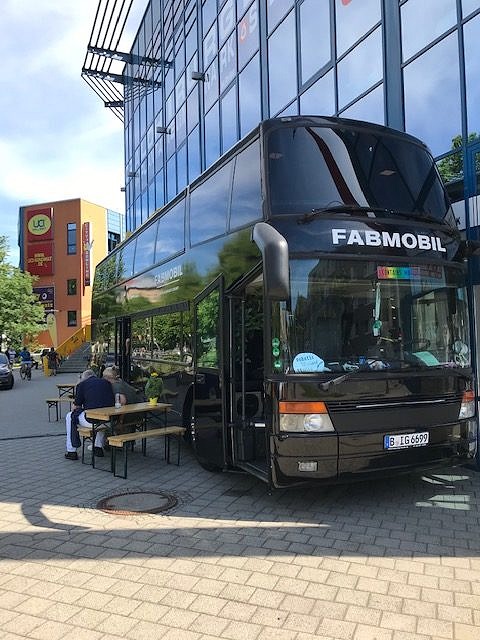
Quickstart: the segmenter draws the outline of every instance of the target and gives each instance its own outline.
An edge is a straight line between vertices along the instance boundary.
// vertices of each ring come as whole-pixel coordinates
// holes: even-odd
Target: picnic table
[[[73,383],[57,383],[56,386],[58,390],[59,397],[61,397],[65,395],[70,396],[74,396],[75,392],[76,385],[77,383],[75,382]]]
[[[115,430],[117,425],[121,423],[120,417],[131,417],[137,415],[141,415],[141,432],[147,433],[147,421],[146,417],[147,413],[163,413],[165,420],[165,430],[167,422],[167,412],[172,408],[172,404],[166,403],[158,403],[153,405],[148,402],[140,402],[138,403],[126,404],[118,408],[111,406],[85,410],[85,416],[88,421],[92,423],[91,434],[87,437],[92,440],[92,451],[91,464],[95,469],[95,448],[94,444],[97,431],[101,429],[107,429],[111,432],[113,436],[117,436]],[[146,450],[146,437],[137,436],[142,439],[142,452],[145,456]],[[84,447],[85,435],[82,444],[82,462],[84,462]],[[124,449],[125,472],[126,477],[126,449],[121,442]],[[114,473],[114,460],[112,455],[112,470]],[[160,430],[153,430],[156,432],[155,435],[160,435]],[[124,434],[126,438],[130,434]]]

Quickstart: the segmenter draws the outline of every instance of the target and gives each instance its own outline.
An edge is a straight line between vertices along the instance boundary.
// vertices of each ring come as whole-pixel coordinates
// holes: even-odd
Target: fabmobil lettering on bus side
[[[332,229],[332,241],[334,245],[350,245],[379,247],[415,249],[442,252],[446,252],[446,248],[442,246],[440,238],[423,234],[405,233],[368,230],[362,230],[340,228],[336,229]]]

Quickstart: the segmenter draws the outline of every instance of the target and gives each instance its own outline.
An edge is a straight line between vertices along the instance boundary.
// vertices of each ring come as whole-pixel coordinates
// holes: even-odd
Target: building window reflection
[[[441,41],[422,55],[407,65],[404,70],[405,113],[406,131],[419,137],[430,146],[431,151],[436,156],[446,152],[451,147],[453,139],[461,133],[460,94],[460,85],[457,36],[456,32]]]

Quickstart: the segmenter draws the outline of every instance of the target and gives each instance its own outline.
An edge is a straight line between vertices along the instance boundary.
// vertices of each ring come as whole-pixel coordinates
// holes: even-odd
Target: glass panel
[[[220,152],[219,125],[219,107],[217,103],[209,112],[205,117],[205,153],[206,167],[210,166],[214,161],[218,159]]]
[[[228,39],[226,43],[220,51],[219,54],[219,66],[220,88],[220,93],[222,93],[231,82],[236,74],[236,35],[234,32]]]
[[[197,85],[189,96],[187,100],[187,120],[188,134],[195,128],[199,121],[199,111],[198,92],[199,90]]]
[[[239,75],[239,94],[241,98],[239,106],[240,112],[240,136],[242,137],[256,126],[261,118],[260,72],[259,65],[259,57],[257,54]]]
[[[237,132],[237,108],[236,87],[235,84],[221,100],[222,144],[221,153],[225,153],[238,139]]]
[[[135,263],[134,272],[138,273],[148,268],[154,264],[154,256],[157,225],[153,224],[144,229],[137,237],[137,248],[135,256]]]
[[[287,12],[292,6],[294,0],[268,0],[267,5],[267,9],[268,29],[269,33],[273,30],[280,20],[284,17]]]
[[[257,0],[255,0],[249,8],[242,20],[239,22],[237,30],[238,52],[238,64],[240,70],[252,56],[257,51],[259,47],[258,11],[257,6]]]
[[[118,270],[117,277],[118,281],[131,277],[133,270],[136,242],[136,238],[125,242],[120,249],[119,253],[118,264],[117,266]]]
[[[269,76],[269,85],[270,115],[273,116],[281,110],[297,93],[296,63],[295,25],[295,16],[293,11],[287,19],[283,22],[269,39],[268,44]]]
[[[402,48],[403,60],[405,61],[450,28],[457,22],[456,5],[456,0],[410,0],[401,6]]]
[[[381,18],[381,0],[365,0],[349,2],[342,0],[335,0],[336,18],[337,56],[339,56],[343,53],[376,24]]]
[[[206,0],[203,5],[202,10],[203,31],[204,35],[208,29],[214,21],[217,14],[216,5],[216,0]]]
[[[461,270],[439,265],[403,264],[397,267],[385,263],[370,261],[322,260],[291,261],[291,315],[287,316],[283,350],[286,369],[293,372],[341,371],[419,369],[427,367],[470,367],[470,347],[467,298],[465,286],[466,274]]]
[[[185,200],[182,200],[160,218],[158,222],[158,228],[155,251],[155,262],[158,263],[184,250],[185,203]]]
[[[232,161],[211,176],[191,193],[190,206],[190,232],[192,245],[225,233],[229,200]]]
[[[480,76],[480,15],[465,24],[464,29],[465,63],[466,87],[467,115],[467,123],[469,135],[475,134],[476,138],[480,136],[480,111],[478,107],[480,103],[480,84],[478,80]],[[480,5],[477,0],[476,4]]]
[[[437,162],[437,166],[448,193],[450,199],[453,203],[464,199],[464,179],[463,156],[463,152],[455,152]],[[454,141],[454,147],[461,147],[462,143],[462,139],[459,135]]]
[[[237,156],[236,161],[233,185],[230,220],[230,230],[243,226],[248,223],[262,218],[262,201],[260,175],[261,177],[259,143],[255,142]]]
[[[69,327],[78,325],[77,324],[77,312],[75,311],[68,311],[67,314],[67,323]]]
[[[452,139],[461,132],[461,113],[458,49],[456,33],[450,35],[424,54],[405,67],[404,72],[406,131],[412,134],[416,135],[429,145],[434,155],[439,155],[450,149]],[[441,105],[441,109],[432,108],[434,104]]]
[[[195,354],[198,367],[218,368],[220,363],[220,315],[219,290],[214,290],[208,296],[198,303],[196,314],[196,349]]]
[[[362,42],[343,59],[338,63],[338,94],[339,108],[343,107],[382,78],[383,70],[382,54],[383,48],[380,27]]]
[[[462,0],[462,13],[463,17],[465,17],[475,10],[477,10],[480,8],[478,0]]]
[[[341,113],[341,116],[381,124],[385,124],[384,111],[384,101],[383,84],[352,105],[347,109]]]
[[[268,172],[272,214],[309,213],[312,209],[342,206],[343,202],[347,207],[370,206],[412,213],[420,216],[424,213],[442,219],[450,211],[442,183],[435,170],[433,158],[418,145],[398,136],[385,134],[381,131],[336,127],[291,127],[278,128],[270,133],[267,140]]]
[[[320,79],[300,96],[300,113],[306,115],[333,115],[335,111],[335,101],[334,78],[333,69]]]
[[[76,295],[77,291],[77,280],[75,279],[68,279],[67,282],[67,295]]]
[[[197,127],[188,138],[187,142],[188,146],[188,181],[191,182],[201,173],[200,154],[199,135],[199,131]]]
[[[235,4],[234,0],[227,0],[221,11],[219,15],[218,23],[219,33],[219,46],[221,46],[225,41],[234,28],[236,23],[235,16]]]
[[[174,198],[177,193],[176,168],[176,158],[174,154],[167,163],[167,202]]]
[[[218,73],[217,64],[218,66],[218,60],[216,57],[211,66],[207,69],[205,77],[205,81],[203,82],[204,92],[204,107],[206,112],[210,108],[217,99],[219,94]]]
[[[178,192],[182,191],[186,187],[187,183],[187,147],[186,142],[182,147],[178,149],[177,154],[177,184]]]
[[[330,61],[331,57],[330,28],[330,10],[328,1],[319,3],[318,0],[305,0],[300,6],[300,36],[301,58],[301,82],[304,83],[323,66]]]
[[[204,58],[203,63],[206,68],[214,58],[218,50],[217,33],[215,25],[210,30],[204,40],[203,45],[203,54]]]

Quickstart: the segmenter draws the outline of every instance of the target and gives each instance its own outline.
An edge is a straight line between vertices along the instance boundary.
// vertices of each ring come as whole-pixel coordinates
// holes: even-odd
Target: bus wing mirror
[[[289,267],[288,244],[285,238],[275,229],[270,225],[264,222],[260,222],[254,225],[252,233],[252,240],[257,245],[261,252],[263,261],[264,279],[265,289],[267,297],[273,300],[284,301],[288,300],[290,291],[289,274]]]

